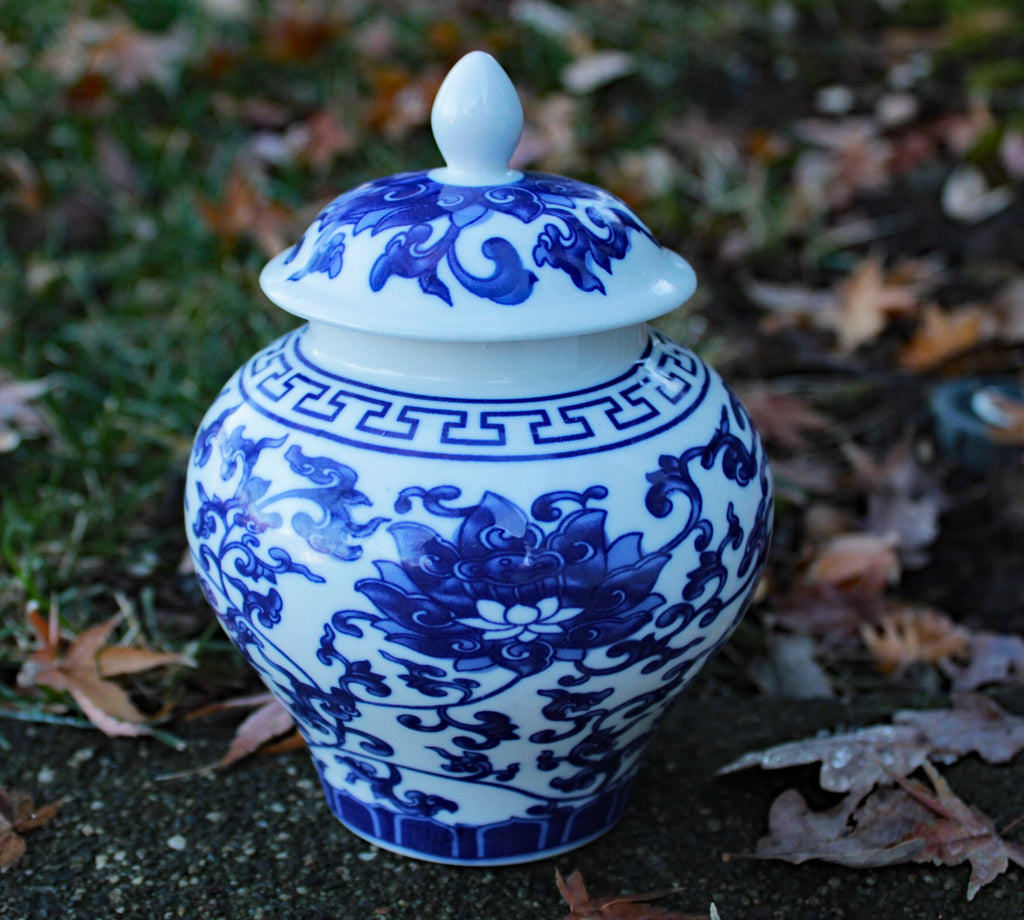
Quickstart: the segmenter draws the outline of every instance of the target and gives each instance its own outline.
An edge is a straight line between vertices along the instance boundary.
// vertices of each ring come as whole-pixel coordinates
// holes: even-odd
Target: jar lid
[[[466,55],[452,68],[439,90],[432,109],[432,129],[447,166],[431,170],[398,174],[362,184],[328,204],[296,245],[268,262],[259,280],[268,297],[285,310],[307,319],[358,331],[422,339],[484,342],[585,334],[625,326],[661,315],[687,300],[697,286],[693,270],[682,257],[660,246],[644,223],[624,202],[598,187],[560,176],[510,169],[508,163],[523,128],[522,106],[510,79],[494,58],[479,50]]]

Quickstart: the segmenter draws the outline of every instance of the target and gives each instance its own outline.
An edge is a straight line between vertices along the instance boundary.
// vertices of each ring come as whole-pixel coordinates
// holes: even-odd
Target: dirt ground
[[[944,701],[916,695],[857,696],[848,701],[785,702],[760,699],[701,698],[696,691],[678,705],[651,747],[625,819],[606,836],[576,852],[531,864],[497,869],[454,868],[410,860],[381,851],[348,832],[328,812],[306,753],[257,758],[226,773],[185,780],[160,780],[159,776],[213,760],[223,747],[232,726],[194,723],[183,728],[190,750],[179,754],[158,743],[107,739],[95,733],[33,725],[4,725],[14,749],[4,755],[5,773],[16,787],[32,787],[47,799],[67,798],[56,819],[27,835],[28,850],[17,870],[0,878],[0,916],[14,920],[285,918],[292,920],[512,920],[559,918],[567,912],[554,886],[554,872],[582,871],[592,895],[670,887],[680,890],[658,902],[667,909],[700,914],[714,901],[722,920],[822,920],[826,918],[897,920],[1017,920],[1024,915],[1024,885],[1015,866],[967,902],[968,869],[918,865],[859,871],[814,862],[798,866],[749,858],[772,800],[783,788],[813,779],[813,768],[714,776],[716,769],[748,750],[826,730],[883,722],[897,708],[942,705]],[[1019,815],[1023,760],[995,767],[969,757],[944,772],[954,790],[1004,826]],[[1006,709],[1024,713],[1024,692],[1002,697]],[[129,770],[140,779],[130,784],[117,779]]]

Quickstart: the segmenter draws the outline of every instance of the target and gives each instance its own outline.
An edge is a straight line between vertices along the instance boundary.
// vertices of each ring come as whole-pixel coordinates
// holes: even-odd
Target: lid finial
[[[449,72],[439,89],[432,108],[432,127],[435,140],[448,166],[430,171],[431,178],[445,184],[469,186],[499,185],[518,180],[522,174],[509,168],[508,163],[522,133],[523,121],[522,107],[514,85],[499,63],[490,54],[476,50],[462,57]]]

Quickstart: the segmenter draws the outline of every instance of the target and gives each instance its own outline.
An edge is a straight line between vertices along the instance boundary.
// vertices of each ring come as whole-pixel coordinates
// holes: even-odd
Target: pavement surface
[[[212,762],[222,753],[236,723],[219,717],[173,727],[190,742],[182,753],[150,740],[113,740],[91,731],[3,721],[0,730],[12,749],[0,752],[0,784],[32,794],[38,803],[67,798],[56,819],[26,835],[27,855],[0,878],[0,916],[5,920],[162,920],[166,918],[271,920],[559,920],[568,912],[554,885],[554,871],[582,870],[591,895],[679,888],[656,904],[678,912],[704,914],[713,900],[723,920],[911,920],[1020,920],[1024,915],[1024,870],[1015,866],[967,902],[968,867],[914,865],[862,871],[812,862],[797,866],[746,857],[764,832],[769,804],[785,787],[814,788],[815,768],[716,776],[715,770],[746,751],[828,730],[853,728],[885,720],[895,709],[943,706],[948,701],[896,695],[837,701],[796,702],[767,699],[685,699],[675,708],[650,749],[625,818],[609,834],[582,849],[549,860],[498,869],[455,868],[420,862],[381,851],[345,830],[328,812],[307,753],[261,756],[223,773],[161,781],[162,775]],[[1009,764],[993,766],[971,757],[942,770],[956,793],[1004,827],[1024,812],[1024,759],[1024,754]],[[1024,692],[999,696],[1009,710],[1024,714]],[[1006,835],[1019,842],[1024,837],[1019,826]]]

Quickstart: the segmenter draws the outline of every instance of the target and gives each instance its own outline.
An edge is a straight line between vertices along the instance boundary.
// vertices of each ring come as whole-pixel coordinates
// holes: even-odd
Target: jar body
[[[356,379],[320,362],[316,336],[305,326],[272,344],[240,368],[211,408],[196,439],[187,483],[186,515],[196,572],[227,633],[294,717],[309,746],[332,810],[352,830],[384,848],[439,862],[490,865],[539,859],[580,845],[604,832],[621,816],[642,753],[672,699],[731,633],[754,593],[768,546],[772,513],[770,477],[764,451],[745,411],[713,371],[687,350],[646,330],[632,359],[576,388],[511,382],[482,390],[472,382],[437,385],[406,374],[395,387]]]

